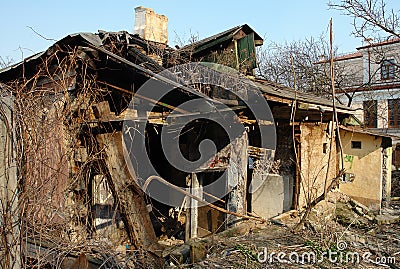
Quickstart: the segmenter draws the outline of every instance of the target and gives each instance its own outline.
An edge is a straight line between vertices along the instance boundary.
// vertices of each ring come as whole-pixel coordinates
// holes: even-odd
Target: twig
[[[57,42],[57,40],[55,39],[45,37],[36,31],[33,27],[29,26],[25,26],[30,29],[36,34],[42,38],[48,41],[52,41]]]

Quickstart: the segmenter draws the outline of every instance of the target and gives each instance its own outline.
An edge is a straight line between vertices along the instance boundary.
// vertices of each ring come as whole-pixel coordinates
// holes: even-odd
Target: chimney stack
[[[145,40],[158,42],[164,44],[168,44],[168,18],[164,15],[156,14],[153,9],[140,6],[135,8],[135,17],[134,34],[137,34]]]

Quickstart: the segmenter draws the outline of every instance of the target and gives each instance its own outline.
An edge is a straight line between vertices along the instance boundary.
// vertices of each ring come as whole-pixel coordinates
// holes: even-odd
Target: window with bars
[[[377,100],[369,100],[363,102],[364,118],[364,125],[369,128],[377,128]]]
[[[388,102],[388,124],[389,128],[399,128],[400,126],[400,114],[399,116],[400,110],[400,99],[389,99]]]
[[[382,61],[381,68],[381,79],[383,80],[390,79],[394,79],[395,77],[396,68],[396,64],[394,59],[386,59]]]

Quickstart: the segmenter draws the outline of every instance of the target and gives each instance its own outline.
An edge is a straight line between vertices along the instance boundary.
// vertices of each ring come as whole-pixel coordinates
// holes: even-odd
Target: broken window
[[[327,153],[328,143],[323,143],[323,153],[326,154]]]
[[[343,177],[342,178],[342,183],[350,183],[354,181],[355,177],[356,176],[352,173],[344,173]]]
[[[93,207],[95,215],[94,222],[96,230],[100,230],[110,226],[115,221],[114,217],[120,217],[115,215],[114,206],[114,199],[105,177],[104,175],[96,175],[93,179]]]

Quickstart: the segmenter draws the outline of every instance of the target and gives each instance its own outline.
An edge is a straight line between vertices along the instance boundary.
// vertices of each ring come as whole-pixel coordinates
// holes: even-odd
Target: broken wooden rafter
[[[220,207],[216,206],[213,204],[203,200],[203,199],[196,196],[167,181],[159,176],[154,175],[149,177],[148,177],[142,187],[143,191],[145,192],[148,186],[152,180],[156,180],[162,183],[183,194],[193,199],[194,199],[203,205],[209,206],[210,207],[216,210],[226,214],[233,215],[237,217],[245,219],[249,219],[264,222],[266,222],[266,220],[262,218],[258,217],[255,217],[238,213],[236,212],[232,212]]]
[[[190,87],[181,84],[177,82],[167,78],[164,76],[155,73],[126,59],[113,53],[110,51],[96,44],[90,42],[86,42],[87,46],[91,48],[99,51],[105,54],[109,57],[134,69],[139,73],[152,78],[168,84],[176,88],[197,96],[211,102],[218,103],[206,95]]]
[[[96,137],[100,147],[103,151],[105,155],[105,162],[108,169],[107,179],[115,197],[119,204],[120,212],[124,216],[127,232],[132,245],[137,249],[142,249],[152,254],[147,256],[154,264],[159,266],[163,262],[161,256],[161,247],[158,245],[157,240],[144,199],[144,195],[140,188],[135,182],[134,178],[124,158],[124,145],[122,141],[122,134],[119,130],[119,132],[100,134]]]
[[[187,114],[188,112],[184,110],[173,106],[156,100],[133,92],[122,88],[111,84],[106,82],[99,81],[99,83],[103,84],[110,87],[120,91],[126,93],[133,95],[136,97],[146,100],[157,105],[165,107],[178,112]]]

